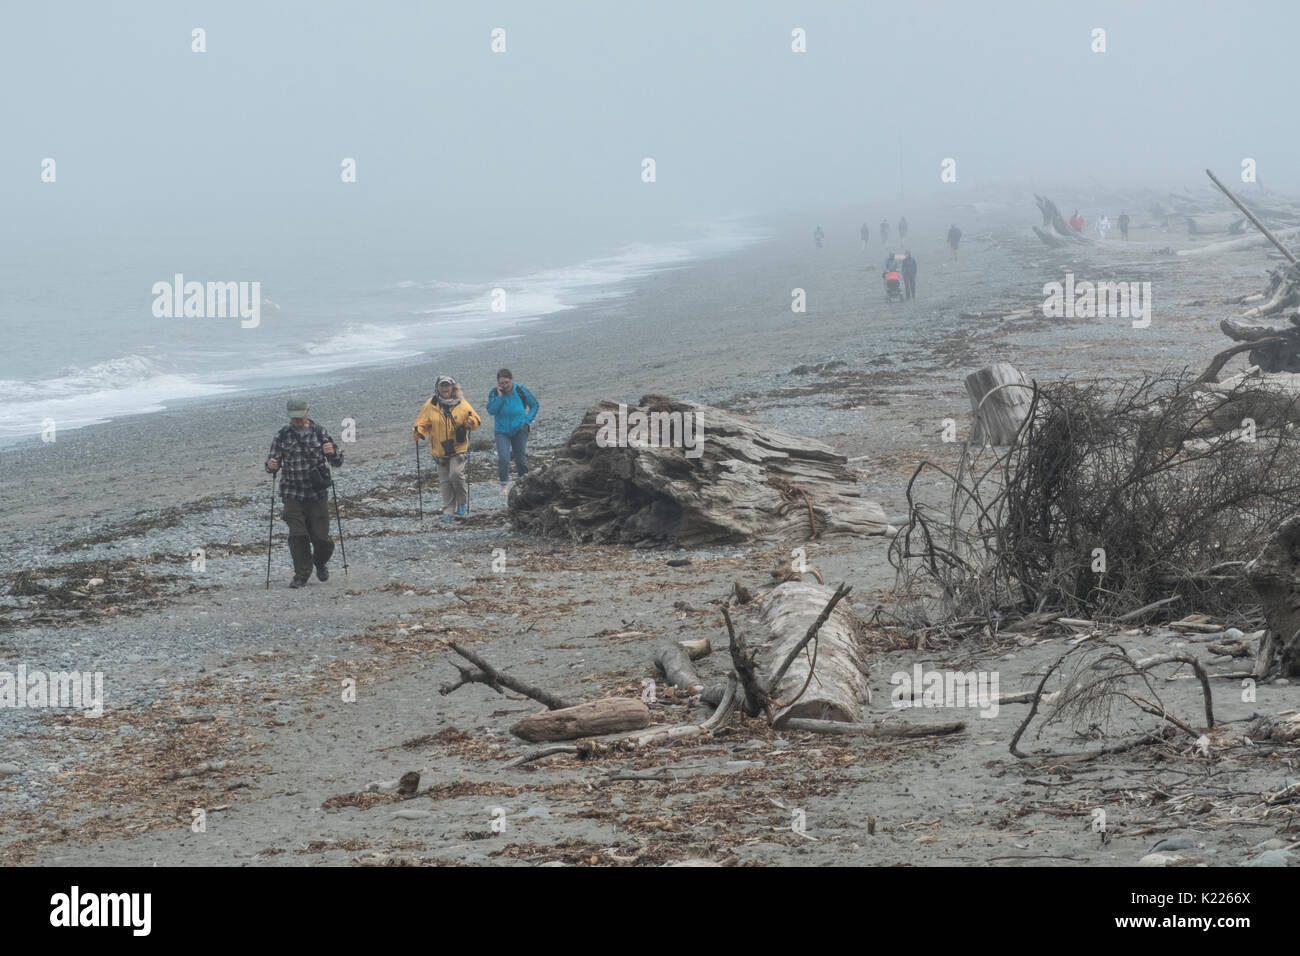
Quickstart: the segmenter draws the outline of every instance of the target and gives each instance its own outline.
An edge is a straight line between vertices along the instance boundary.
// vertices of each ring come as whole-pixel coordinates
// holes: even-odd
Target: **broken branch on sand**
[[[1070,753],[1027,754],[1019,750],[1018,743],[1038,712],[1040,702],[1047,699],[1043,692],[1048,680],[1068,658],[1079,652],[1079,662],[1055,698],[1055,708],[1044,725],[1068,718],[1077,726],[1085,724],[1095,728],[1098,720],[1107,721],[1110,708],[1116,700],[1127,700],[1146,712],[1161,717],[1193,737],[1200,737],[1200,732],[1175,716],[1161,703],[1149,679],[1151,668],[1170,663],[1188,664],[1193,667],[1202,689],[1207,729],[1215,727],[1209,677],[1199,660],[1189,653],[1162,654],[1138,660],[1130,658],[1124,648],[1109,641],[1100,640],[1086,645],[1080,644],[1063,653],[1043,674],[1028,713],[1012,738],[1009,751],[1019,759],[1050,757],[1055,758],[1087,758],[1120,752],[1145,743],[1160,741],[1160,737],[1148,731],[1137,738],[1099,750]],[[1126,679],[1140,678],[1156,700],[1152,702],[1128,693],[1124,686]]]
[[[754,661],[754,653],[747,647],[744,636],[736,631],[725,603],[722,607],[722,613],[729,633],[729,647],[735,673],[744,689],[745,701],[744,711],[749,716],[755,716],[761,713],[771,714],[771,705],[767,691],[756,675]]]
[[[501,687],[507,687],[535,700],[552,710],[571,708],[573,704],[525,682],[497,670],[476,654],[454,643],[449,643],[450,649],[468,660],[477,667],[479,671],[470,671],[455,664],[461,675],[460,679],[454,684],[444,684],[440,689],[440,695],[445,696],[467,683],[482,683],[499,692]]]

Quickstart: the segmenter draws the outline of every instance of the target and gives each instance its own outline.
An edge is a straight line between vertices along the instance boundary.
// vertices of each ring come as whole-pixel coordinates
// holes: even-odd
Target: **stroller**
[[[885,270],[883,274],[885,284],[886,302],[896,301],[900,302],[904,301],[904,296],[899,264],[905,256],[901,254],[896,253],[890,255],[886,261]]]

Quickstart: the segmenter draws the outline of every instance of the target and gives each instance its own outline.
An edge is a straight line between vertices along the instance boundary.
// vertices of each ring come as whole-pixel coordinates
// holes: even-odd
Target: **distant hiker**
[[[1110,227],[1110,222],[1107,216],[1103,215],[1097,222],[1096,227],[1100,237],[1103,241],[1106,237],[1106,234]]]
[[[815,230],[813,236],[817,248],[822,248],[822,245],[824,237],[824,233],[819,225]]]
[[[917,263],[910,252],[911,251],[907,251],[901,265],[901,271],[905,289],[905,299],[914,299],[915,293]]]
[[[1082,232],[1084,225],[1084,219],[1079,214],[1076,209],[1069,220],[1069,224],[1071,228],[1078,232]]]
[[[432,456],[436,462],[443,505],[442,522],[454,521],[453,515],[463,516],[468,513],[468,484],[466,470],[466,457],[469,446],[469,432],[479,427],[481,420],[473,408],[463,397],[460,386],[452,377],[444,375],[437,379],[435,394],[423,404],[413,426],[412,438],[416,441],[427,438]]]
[[[334,544],[331,538],[327,502],[331,481],[327,461],[335,467],[342,467],[342,453],[323,427],[307,418],[308,405],[305,399],[295,398],[288,401],[289,424],[281,428],[274,437],[265,467],[268,472],[280,474],[280,493],[283,503],[282,518],[289,530],[288,544],[294,567],[294,576],[289,586],[297,589],[307,585],[314,565],[319,581],[326,581],[329,576],[327,564],[334,551]]]
[[[1121,234],[1122,239],[1127,241],[1130,222],[1130,217],[1127,216],[1126,212],[1122,212],[1117,221]]]
[[[897,231],[899,240],[905,240],[907,236],[908,224],[905,216],[901,217],[897,225]]]
[[[956,224],[953,224],[948,232],[947,237],[948,244],[951,252],[951,258],[955,259],[957,256],[957,250],[963,232],[958,228]]]
[[[890,230],[890,226],[887,220],[882,220],[880,227],[881,243],[888,243]]]
[[[498,461],[498,475],[503,495],[508,488],[510,460],[513,456],[519,477],[527,473],[526,445],[532,421],[539,411],[539,403],[528,389],[514,382],[511,370],[504,367],[497,372],[497,386],[490,391],[486,410],[494,418],[494,435]]]
[[[862,249],[866,249],[869,239],[869,228],[865,221],[860,230],[860,234]]]

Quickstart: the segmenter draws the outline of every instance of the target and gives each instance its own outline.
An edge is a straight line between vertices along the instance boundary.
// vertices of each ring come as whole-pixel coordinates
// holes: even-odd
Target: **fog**
[[[695,217],[818,208],[876,197],[972,194],[1001,187],[1091,183],[1107,187],[1203,185],[1206,165],[1235,178],[1245,157],[1255,158],[1261,184],[1286,190],[1297,186],[1300,131],[1289,122],[1281,83],[1300,20],[1290,3],[996,3],[589,3],[85,3],[9,4],[0,36],[4,140],[0,176],[11,225],[74,227],[91,213],[203,224],[291,203],[315,210],[327,202],[415,204],[431,219],[472,222],[501,211],[562,224],[607,219]],[[358,181],[341,195],[340,163],[355,158]],[[57,162],[57,187],[39,179],[46,156]],[[939,182],[943,159],[956,160],[956,183]],[[491,52],[491,29],[505,29],[506,52]],[[206,30],[206,53],[191,52],[194,27]],[[806,53],[791,51],[793,29],[806,30]],[[657,164],[654,184],[640,181],[645,157]],[[1105,52],[1092,52],[1097,27],[1105,29]]]

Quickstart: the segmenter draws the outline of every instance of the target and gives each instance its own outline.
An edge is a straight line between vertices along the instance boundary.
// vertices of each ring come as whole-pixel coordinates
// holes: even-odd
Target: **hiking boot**
[[[328,580],[329,576],[329,572],[325,564],[316,565],[316,575],[318,580],[323,582]]]
[[[462,517],[466,516],[468,512],[467,505],[461,505],[457,507],[456,514],[457,516]]]
[[[450,514],[442,514],[439,519],[442,522],[450,522],[454,521],[454,516]]]
[[[308,578],[295,575],[292,580],[289,586],[292,589],[301,588],[307,585]]]

